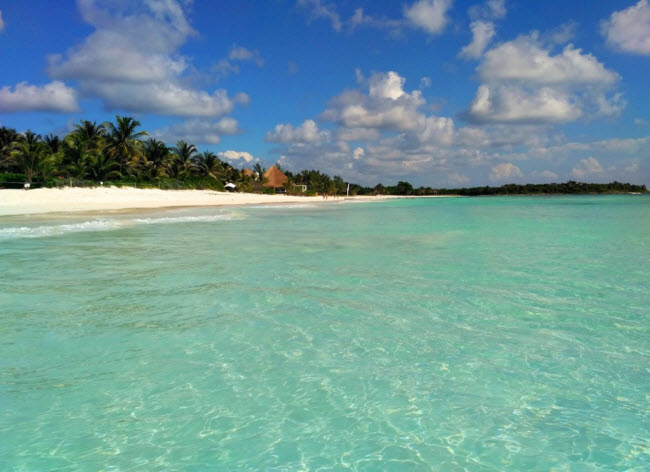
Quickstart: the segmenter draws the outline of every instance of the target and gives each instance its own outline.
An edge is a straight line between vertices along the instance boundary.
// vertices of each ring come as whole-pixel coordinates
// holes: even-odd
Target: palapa
[[[277,189],[279,188],[283,188],[288,181],[287,176],[276,166],[274,165],[264,172],[263,178],[267,180],[263,185],[264,187]]]

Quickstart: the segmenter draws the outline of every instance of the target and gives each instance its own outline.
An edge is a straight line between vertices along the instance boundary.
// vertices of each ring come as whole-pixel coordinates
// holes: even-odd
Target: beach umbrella
[[[226,188],[224,189],[231,191],[229,190],[234,190],[236,187],[237,186],[233,183],[228,183],[224,186]]]

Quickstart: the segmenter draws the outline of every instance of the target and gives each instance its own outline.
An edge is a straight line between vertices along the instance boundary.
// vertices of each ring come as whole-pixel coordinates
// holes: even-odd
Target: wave
[[[302,203],[270,203],[263,205],[250,205],[246,206],[246,209],[270,209],[274,210],[291,209],[314,208],[318,208],[318,204]]]
[[[164,217],[130,218],[97,219],[75,223],[63,224],[53,224],[37,226],[20,226],[0,228],[0,240],[28,238],[38,238],[63,235],[69,233],[86,232],[109,231],[142,224],[164,224],[206,222],[226,221],[240,218],[234,214],[218,214],[216,215],[184,216]]]
[[[203,222],[226,221],[240,218],[234,214],[220,214],[218,215],[186,216],[170,217],[142,218],[133,219],[134,222],[144,224],[162,224],[173,223],[196,222]]]
[[[34,226],[30,227],[28,226],[0,228],[0,239],[32,238],[36,238],[61,235],[68,233],[81,232],[104,231],[118,228],[125,225],[118,220],[93,220],[78,223],[53,225]]]

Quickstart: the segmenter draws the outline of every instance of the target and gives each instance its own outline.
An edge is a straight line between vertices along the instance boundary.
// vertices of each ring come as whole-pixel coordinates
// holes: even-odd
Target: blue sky
[[[212,150],[238,167],[278,162],[292,170],[315,168],[366,185],[407,180],[415,184],[439,187],[574,180],[600,182],[615,180],[650,184],[650,2],[607,0],[588,3],[548,0],[544,2],[505,0],[406,0],[402,2],[373,0],[280,0],[223,2],[180,0],[88,0],[0,2],[0,125],[43,133],[65,134],[81,119],[103,122],[119,114],[134,115],[151,135],[171,144],[185,138],[204,150]]]

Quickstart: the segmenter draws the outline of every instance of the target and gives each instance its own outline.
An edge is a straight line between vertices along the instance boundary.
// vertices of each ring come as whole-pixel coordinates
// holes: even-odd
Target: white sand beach
[[[0,190],[0,216],[69,212],[160,208],[260,204],[271,204],[317,202],[321,203],[342,202],[344,197],[335,198],[331,197],[324,201],[322,197],[310,197],[219,192],[208,190],[167,190],[107,187],[89,188],[73,188],[65,187],[60,189],[41,188],[27,191],[8,189]],[[350,198],[355,200],[368,201],[379,200],[391,197],[379,197],[364,196]]]

